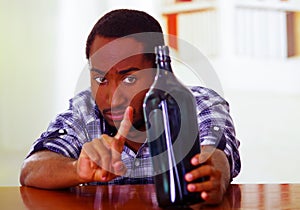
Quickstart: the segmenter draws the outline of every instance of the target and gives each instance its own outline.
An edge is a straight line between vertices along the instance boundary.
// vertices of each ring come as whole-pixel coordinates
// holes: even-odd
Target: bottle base
[[[161,202],[158,203],[160,208],[166,209],[168,210],[172,210],[172,209],[176,210],[181,209],[185,210],[192,209],[190,206],[204,202],[204,200],[199,196],[200,197],[193,200],[189,200],[184,202],[183,201],[174,203],[166,202],[165,203]]]

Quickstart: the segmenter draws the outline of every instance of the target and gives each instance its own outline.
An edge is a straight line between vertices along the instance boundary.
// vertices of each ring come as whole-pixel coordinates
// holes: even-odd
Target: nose
[[[124,88],[122,88],[117,82],[113,82],[108,85],[106,95],[106,103],[108,103],[112,109],[119,107],[125,106],[127,102],[126,94],[124,92]]]

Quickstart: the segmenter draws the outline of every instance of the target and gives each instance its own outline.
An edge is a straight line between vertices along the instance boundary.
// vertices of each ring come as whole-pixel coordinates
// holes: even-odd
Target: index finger
[[[120,126],[117,133],[114,137],[116,139],[121,140],[122,136],[125,139],[132,125],[131,120],[132,122],[133,114],[133,108],[130,106],[128,106],[125,111],[123,119],[120,124]]]
[[[121,153],[123,149],[125,143],[126,137],[132,125],[131,123],[133,116],[133,108],[129,106],[126,110],[124,114],[124,117],[120,125],[120,127],[117,134],[115,136],[113,141],[112,142],[111,147],[112,161],[115,173],[118,175],[125,173],[126,169],[126,167],[122,161],[121,160]]]

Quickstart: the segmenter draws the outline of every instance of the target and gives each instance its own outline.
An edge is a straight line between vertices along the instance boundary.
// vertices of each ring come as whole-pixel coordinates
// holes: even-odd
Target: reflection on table
[[[50,191],[34,189],[26,187],[21,187],[20,192],[23,200],[28,209],[39,208],[45,209],[47,205],[49,208],[55,204],[60,209],[65,209],[69,208],[74,209],[144,209],[160,209],[157,202],[154,185],[110,185],[108,186],[93,186],[75,187],[68,190],[60,191]],[[223,202],[218,209],[236,208],[240,206],[241,191],[238,185],[232,185],[228,191]],[[204,205],[200,203],[191,206],[185,209],[198,209]],[[179,208],[183,210],[183,207]]]
[[[64,209],[123,209],[160,209],[157,203],[156,195],[154,185],[111,185],[109,186],[80,186],[62,190],[43,190],[27,187],[0,187],[0,209],[57,209],[55,210]],[[300,209],[300,184],[262,184],[258,185],[254,184],[246,184],[244,185],[230,185],[222,203],[215,206],[208,206],[201,203],[190,206],[186,209]]]

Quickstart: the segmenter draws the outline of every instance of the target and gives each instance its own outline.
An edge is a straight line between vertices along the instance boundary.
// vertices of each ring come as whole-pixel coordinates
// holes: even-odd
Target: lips
[[[122,120],[124,115],[124,111],[108,111],[103,114],[105,115],[107,119],[114,121],[120,121]]]

